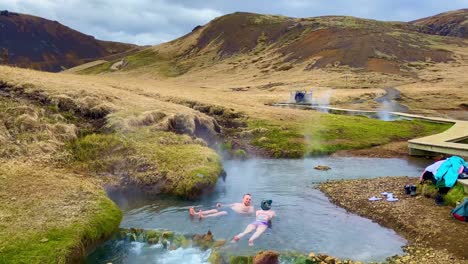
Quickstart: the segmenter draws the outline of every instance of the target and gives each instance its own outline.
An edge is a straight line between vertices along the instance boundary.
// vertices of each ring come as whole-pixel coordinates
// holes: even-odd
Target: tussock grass
[[[145,186],[148,191],[169,193],[188,198],[194,198],[200,195],[204,189],[214,187],[222,170],[219,156],[212,150],[206,147],[204,142],[185,135],[177,135],[171,132],[155,131],[150,128],[141,128],[127,133],[101,134],[92,134],[76,140],[69,145],[74,162],[73,166],[97,174],[107,173],[115,175],[126,175],[129,181],[140,186]]]
[[[42,160],[49,159],[58,151],[65,142],[75,139],[77,136],[77,131],[75,125],[67,122],[65,118],[54,111],[42,109],[39,107],[24,102],[0,98],[0,141],[3,145],[0,149],[0,158],[12,158],[21,156],[32,157],[40,157]]]
[[[126,135],[126,141],[135,148],[138,157],[136,159],[144,161],[145,167],[150,167],[150,170],[138,170],[132,175],[132,180],[139,184],[144,185],[166,181],[166,185],[163,188],[164,192],[169,192],[183,197],[194,198],[198,196],[203,192],[205,188],[210,188],[215,185],[222,170],[220,159],[214,150],[210,149],[205,146],[185,135],[177,135],[169,132],[159,131],[152,131],[148,128],[132,132]]]
[[[0,263],[69,263],[73,257],[80,257],[86,245],[109,235],[120,225],[121,213],[117,206],[107,198],[103,190],[90,179],[65,171],[30,163],[14,162],[3,162],[0,167]]]
[[[124,141],[114,134],[90,134],[76,140],[69,144],[69,148],[75,162],[75,166],[94,172],[113,172],[113,168],[124,160],[131,150]]]

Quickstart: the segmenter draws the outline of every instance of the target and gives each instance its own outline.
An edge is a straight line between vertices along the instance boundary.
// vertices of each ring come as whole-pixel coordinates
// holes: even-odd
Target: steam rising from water
[[[389,112],[393,112],[395,108],[395,103],[391,101],[386,100],[384,101],[383,101],[377,112],[377,115],[379,119],[384,121],[388,121],[392,120],[392,116],[394,115]]]

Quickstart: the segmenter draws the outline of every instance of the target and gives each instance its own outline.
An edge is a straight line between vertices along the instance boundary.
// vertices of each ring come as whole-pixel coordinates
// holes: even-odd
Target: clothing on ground
[[[466,162],[460,157],[456,156],[452,156],[443,162],[434,175],[434,176],[437,181],[437,185],[440,187],[447,187],[452,188],[456,181],[458,177],[460,170],[467,166]]]

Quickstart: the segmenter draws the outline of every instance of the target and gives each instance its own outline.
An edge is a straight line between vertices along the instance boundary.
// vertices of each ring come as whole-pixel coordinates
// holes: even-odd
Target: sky
[[[438,0],[0,0],[0,10],[5,10],[33,15],[56,21],[69,27],[102,40],[109,40],[142,45],[154,45],[175,39],[188,33],[197,25],[204,25],[214,18],[237,11],[281,15],[293,17],[311,17],[327,15],[343,15],[387,21],[410,21],[448,11],[457,9],[468,8],[468,0],[450,0],[446,1]]]

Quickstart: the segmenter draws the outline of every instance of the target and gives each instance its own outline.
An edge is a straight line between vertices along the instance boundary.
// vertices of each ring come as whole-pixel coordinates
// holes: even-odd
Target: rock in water
[[[256,264],[277,264],[279,263],[278,259],[279,253],[275,251],[267,250],[265,251],[261,251],[256,254],[253,259],[253,263]]]
[[[327,171],[325,170],[329,170],[332,169],[328,166],[322,165],[318,165],[314,167],[314,169],[318,170]]]

